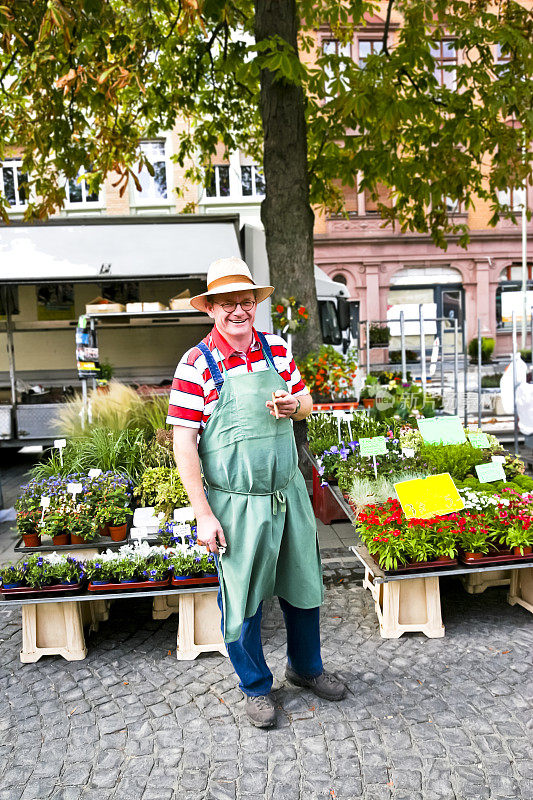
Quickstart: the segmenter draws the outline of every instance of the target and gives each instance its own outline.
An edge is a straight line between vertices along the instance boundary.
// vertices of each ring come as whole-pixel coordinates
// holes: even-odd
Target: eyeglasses
[[[219,305],[226,313],[230,313],[236,310],[237,306],[240,306],[243,311],[250,311],[256,304],[256,300],[245,300],[239,303],[232,302],[216,303],[216,305]]]

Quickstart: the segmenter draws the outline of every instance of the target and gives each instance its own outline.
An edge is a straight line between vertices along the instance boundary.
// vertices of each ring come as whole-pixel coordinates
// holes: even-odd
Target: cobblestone
[[[340,703],[323,702],[308,691],[285,685],[285,638],[278,603],[265,604],[264,625],[265,655],[275,677],[279,727],[265,732],[250,725],[230,663],[217,655],[205,655],[190,663],[175,660],[176,617],[153,622],[148,599],[114,603],[110,618],[90,639],[88,657],[82,662],[66,662],[58,657],[44,658],[32,665],[20,666],[20,609],[1,607],[0,684],[4,710],[0,719],[0,800],[215,800],[415,800],[533,800],[531,691],[526,682],[533,660],[533,626],[526,610],[506,605],[504,588],[490,589],[480,596],[467,596],[458,582],[443,581],[442,602],[447,637],[435,641],[416,634],[395,640],[381,640],[370,595],[364,591],[344,563],[327,571],[326,603],[322,613],[323,655],[326,666],[346,680],[349,695]]]

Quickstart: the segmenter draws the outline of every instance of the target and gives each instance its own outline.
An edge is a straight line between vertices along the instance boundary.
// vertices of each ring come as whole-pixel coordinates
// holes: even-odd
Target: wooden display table
[[[349,548],[365,568],[363,586],[371,591],[375,604],[382,638],[397,638],[407,632],[421,632],[432,639],[444,636],[444,629],[441,616],[439,577],[472,576],[482,573],[488,586],[491,573],[498,575],[498,582],[493,585],[500,585],[502,567],[498,565],[481,567],[456,565],[441,569],[393,574],[389,574],[380,569],[364,545],[360,544]],[[518,604],[533,613],[533,562],[512,562],[505,566],[511,575],[511,585],[508,601],[511,605]]]
[[[162,603],[166,603],[167,608],[175,608],[180,615],[177,636],[177,658],[181,660],[194,659],[201,652],[217,652],[223,655],[227,654],[220,627],[220,613],[216,600],[218,586],[204,587],[179,589],[172,587],[156,590],[101,592],[95,598],[95,593],[86,591],[79,594],[60,597],[53,595],[25,599],[14,597],[0,601],[4,607],[19,604],[22,608],[22,648],[19,659],[24,663],[33,663],[45,655],[60,655],[67,660],[82,660],[87,656],[87,649],[84,636],[84,624],[89,624],[93,629],[109,616],[109,605],[111,600],[145,597],[154,597],[154,618],[166,618],[156,615]],[[171,606],[175,598],[176,604]]]

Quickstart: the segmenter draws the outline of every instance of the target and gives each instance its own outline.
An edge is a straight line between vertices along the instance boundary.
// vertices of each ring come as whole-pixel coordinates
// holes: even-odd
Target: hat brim
[[[207,308],[207,298],[212,296],[234,292],[246,291],[253,290],[256,298],[256,302],[259,303],[271,296],[274,291],[274,286],[263,286],[242,282],[235,283],[226,285],[190,298],[190,304],[199,311],[206,312]]]

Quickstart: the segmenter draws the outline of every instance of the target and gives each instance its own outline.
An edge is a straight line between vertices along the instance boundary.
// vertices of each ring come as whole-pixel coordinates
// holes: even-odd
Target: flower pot
[[[2,588],[5,590],[10,589],[19,588],[23,586],[23,582],[14,582],[16,583],[2,584]]]
[[[513,554],[516,555],[522,555],[526,556],[527,555],[531,555],[533,551],[533,548],[530,546],[523,546],[521,549],[519,546],[515,546],[514,548],[513,546]]]
[[[23,533],[22,536],[24,543],[25,547],[39,547],[41,544],[41,538],[40,534],[36,533]]]
[[[440,562],[451,562],[453,559],[448,555],[439,555],[436,560]]]
[[[68,545],[70,542],[70,533],[63,533],[52,537],[52,539],[54,546]]]
[[[135,578],[131,578],[133,579],[120,579],[120,583],[123,584],[133,583],[137,583],[139,581]]]
[[[109,537],[110,535],[108,524],[98,529],[98,535],[102,537],[106,537],[105,536]]]
[[[71,533],[70,536],[70,540],[71,544],[80,544],[85,543],[85,539],[81,536],[77,534]]]
[[[78,583],[78,581],[77,579],[73,579],[71,580],[64,580],[60,581],[60,584],[63,585],[70,586],[68,585],[73,585]]]
[[[105,585],[109,583],[109,581],[107,580],[96,580],[92,579],[91,582],[94,585]]]
[[[480,552],[465,552],[465,558],[469,560],[478,560],[482,559],[484,554]]]
[[[126,522],[122,525],[115,526],[110,524],[109,527],[110,536],[113,541],[124,541],[127,537],[127,533],[128,527]]]
[[[362,402],[365,408],[373,408],[375,402],[375,398],[364,398]]]

